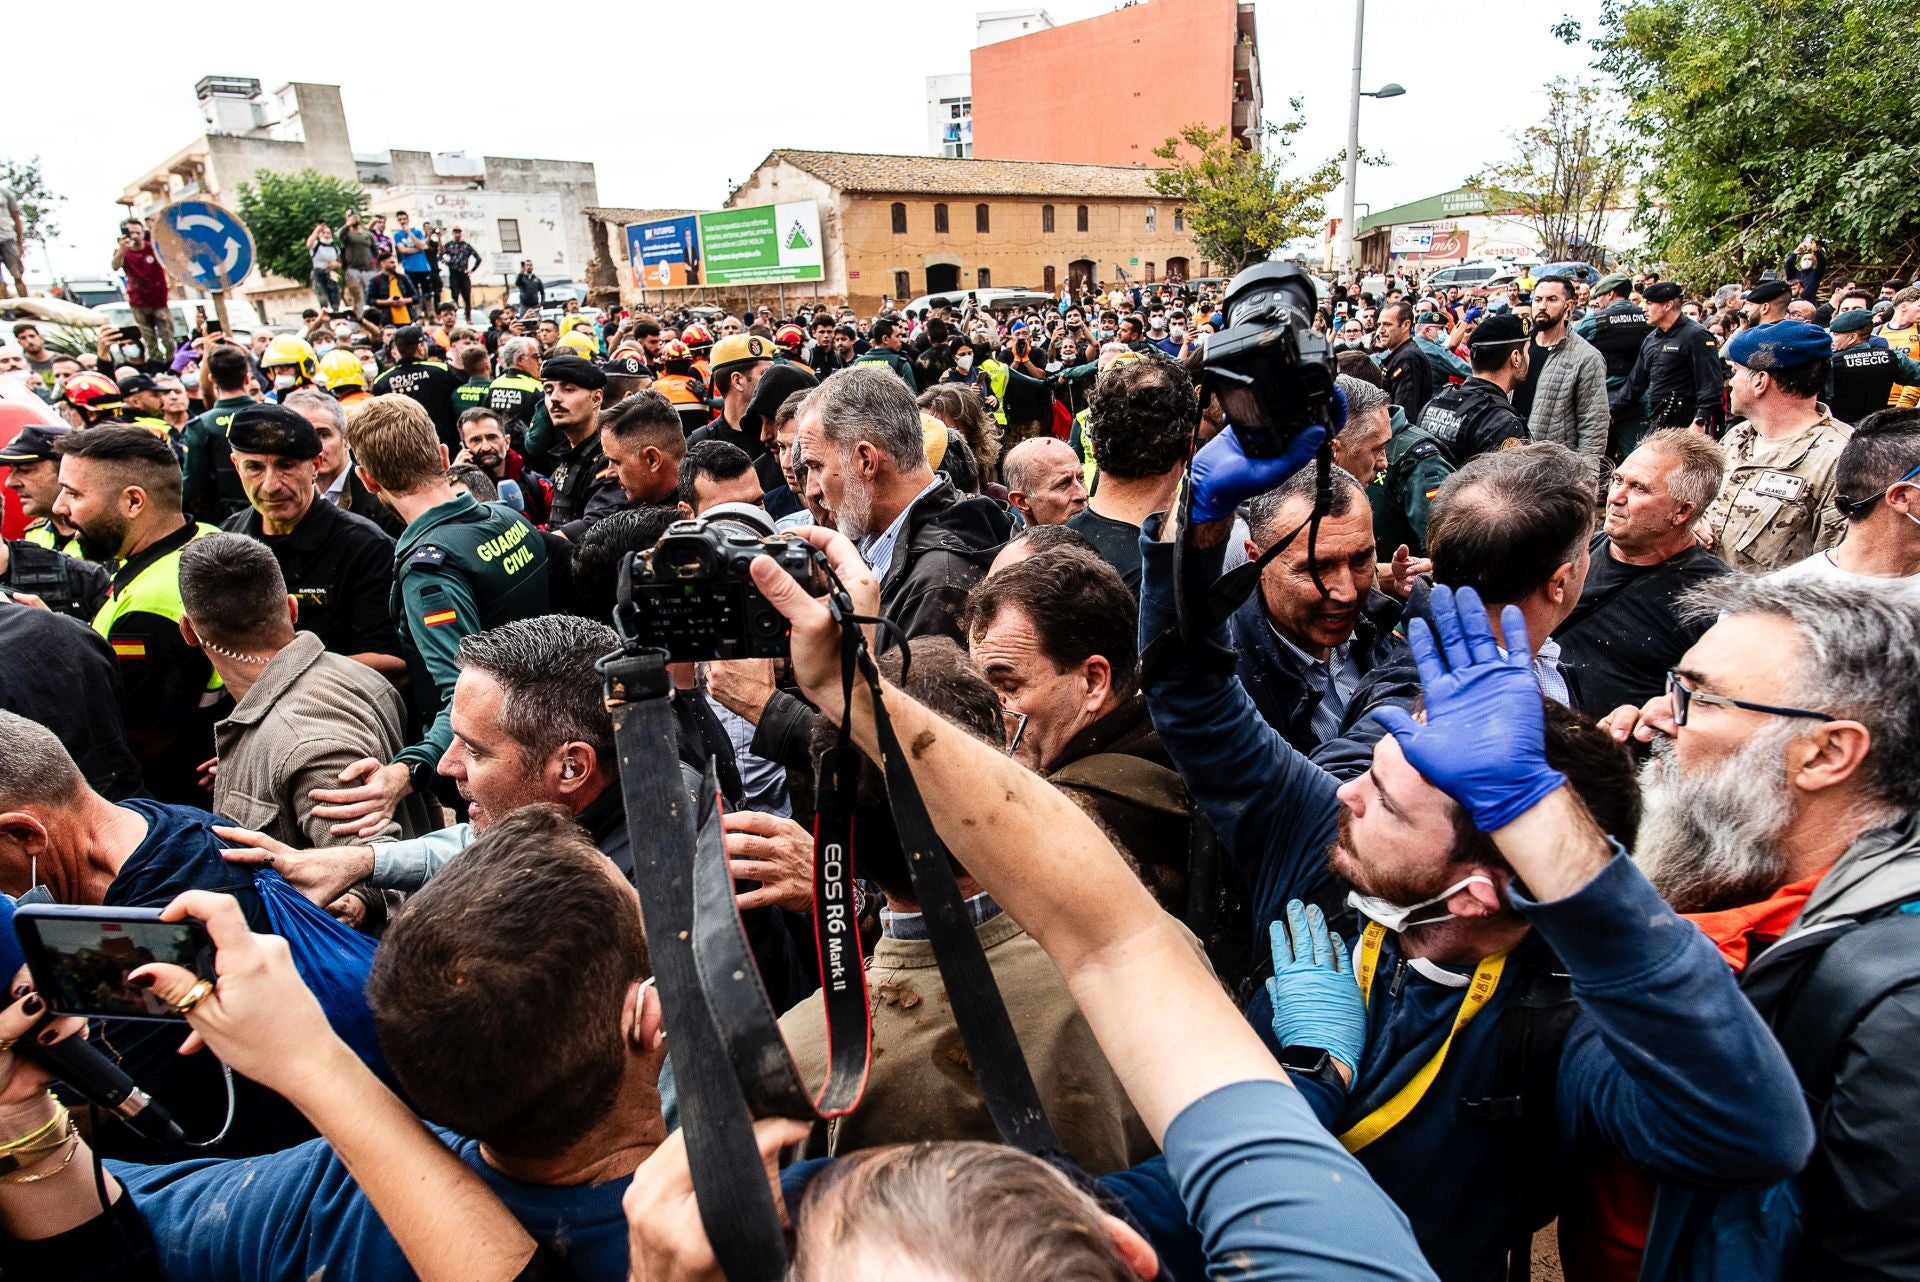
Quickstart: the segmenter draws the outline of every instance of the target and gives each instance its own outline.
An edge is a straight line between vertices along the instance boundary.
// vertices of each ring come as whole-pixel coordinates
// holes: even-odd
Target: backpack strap
[[[1861,1022],[1887,997],[1920,984],[1920,912],[1902,909],[1848,929],[1825,947],[1771,1021],[1773,1031],[1794,1068],[1817,1119],[1830,1100],[1839,1052]]]
[[[1079,789],[1115,798],[1161,813],[1183,818],[1192,815],[1193,808],[1184,783],[1176,772],[1145,759],[1121,753],[1108,752],[1094,754],[1074,761],[1049,774],[1047,780],[1057,786]]]
[[[1513,1242],[1509,1246],[1507,1282],[1526,1282],[1531,1277],[1532,1235],[1554,1219],[1560,1208],[1560,1186],[1546,1174],[1560,1168],[1557,1115],[1557,1085],[1561,1054],[1568,1033],[1579,1012],[1568,975],[1550,953],[1528,961],[1501,1020],[1493,1094],[1483,1099],[1462,1099],[1462,1110],[1472,1119],[1495,1127],[1496,1160],[1501,1184],[1516,1218]]]

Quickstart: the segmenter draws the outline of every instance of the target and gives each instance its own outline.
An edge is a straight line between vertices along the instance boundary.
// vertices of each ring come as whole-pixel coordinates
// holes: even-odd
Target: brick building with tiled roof
[[[1146,169],[1119,166],[847,153],[783,149],[772,151],[725,203],[730,209],[810,199],[817,202],[824,239],[824,278],[817,286],[787,285],[784,295],[847,302],[863,315],[874,313],[885,298],[899,304],[921,295],[1013,286],[1055,292],[1068,285],[1173,279],[1211,275],[1213,265],[1200,261],[1180,210],[1151,190]],[[625,245],[613,210],[601,211],[608,246]],[[622,270],[622,301],[633,306],[643,301]],[[776,287],[758,286],[754,295],[772,300]]]

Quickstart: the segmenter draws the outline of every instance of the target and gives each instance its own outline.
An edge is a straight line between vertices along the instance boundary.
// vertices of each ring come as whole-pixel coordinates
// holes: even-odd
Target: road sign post
[[[216,316],[224,332],[229,332],[225,295],[251,273],[255,260],[255,246],[249,230],[238,216],[211,201],[188,199],[168,205],[153,215],[153,245],[162,262],[176,278],[188,281],[212,296]]]

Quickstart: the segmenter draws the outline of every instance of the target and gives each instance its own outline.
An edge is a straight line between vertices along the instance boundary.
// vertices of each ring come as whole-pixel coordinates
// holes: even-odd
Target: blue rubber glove
[[[1310,465],[1328,433],[1318,425],[1301,432],[1282,455],[1274,458],[1250,458],[1245,454],[1235,430],[1230,424],[1202,447],[1192,460],[1190,484],[1192,491],[1191,523],[1197,524],[1230,518],[1239,502],[1276,489],[1291,475]],[[1335,423],[1344,422],[1345,400],[1336,388]]]
[[[1417,724],[1402,708],[1382,707],[1375,714],[1420,775],[1466,809],[1477,828],[1490,834],[1518,817],[1566,782],[1564,774],[1548,765],[1545,749],[1545,717],[1529,639],[1522,614],[1513,604],[1504,607],[1502,618],[1507,654],[1500,655],[1484,606],[1474,588],[1434,587],[1431,599],[1432,627],[1417,617],[1409,624],[1409,640],[1419,671],[1426,705],[1426,724]]]
[[[1321,909],[1296,899],[1287,902],[1284,919],[1270,923],[1270,942],[1275,974],[1265,982],[1272,1007],[1272,1029],[1280,1045],[1318,1047],[1357,1074],[1367,1037],[1366,1008],[1340,934],[1330,933]]]

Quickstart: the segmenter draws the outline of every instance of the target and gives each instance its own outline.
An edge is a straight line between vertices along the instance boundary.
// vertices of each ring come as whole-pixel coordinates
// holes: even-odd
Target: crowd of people
[[[793,1276],[1502,1279],[1525,1275],[1549,1224],[1568,1279],[1920,1278],[1919,1083],[1909,1045],[1920,1010],[1920,592],[1920,286],[1796,276],[1698,295],[1653,273],[1526,277],[1493,289],[1331,286],[1304,320],[1327,341],[1328,422],[1256,453],[1228,421],[1208,339],[1271,314],[1272,264],[1214,290],[1136,283],[1000,310],[940,297],[922,311],[541,308],[538,295],[474,320],[450,234],[352,216],[311,236],[316,306],[292,332],[174,334],[165,307],[71,359],[22,321],[0,355],[0,461],[32,525],[0,549],[0,891],[201,920],[217,946],[215,976],[155,963],[131,975],[185,1022],[96,1021],[91,1035],[196,1141],[185,1146],[87,1108],[29,1049],[81,1033],[20,968],[0,1015],[0,1229],[7,1278],[718,1278],[713,1219],[698,1212],[686,1085],[735,1068],[669,1045],[634,882],[653,815],[630,815],[601,673],[630,562],[684,520],[812,548],[878,628],[885,705],[1060,1150],[1044,1160],[1002,1143],[914,877],[870,699],[844,695],[840,623],[769,557],[751,578],[790,629],[791,656],[675,666],[679,777],[697,793],[710,771],[743,930],[795,1064],[813,1085],[833,1058],[811,917],[824,756],[843,735],[868,758],[853,785],[857,918],[874,1052],[859,1108],[833,1120],[761,1119],[755,1133],[789,1232]]]

